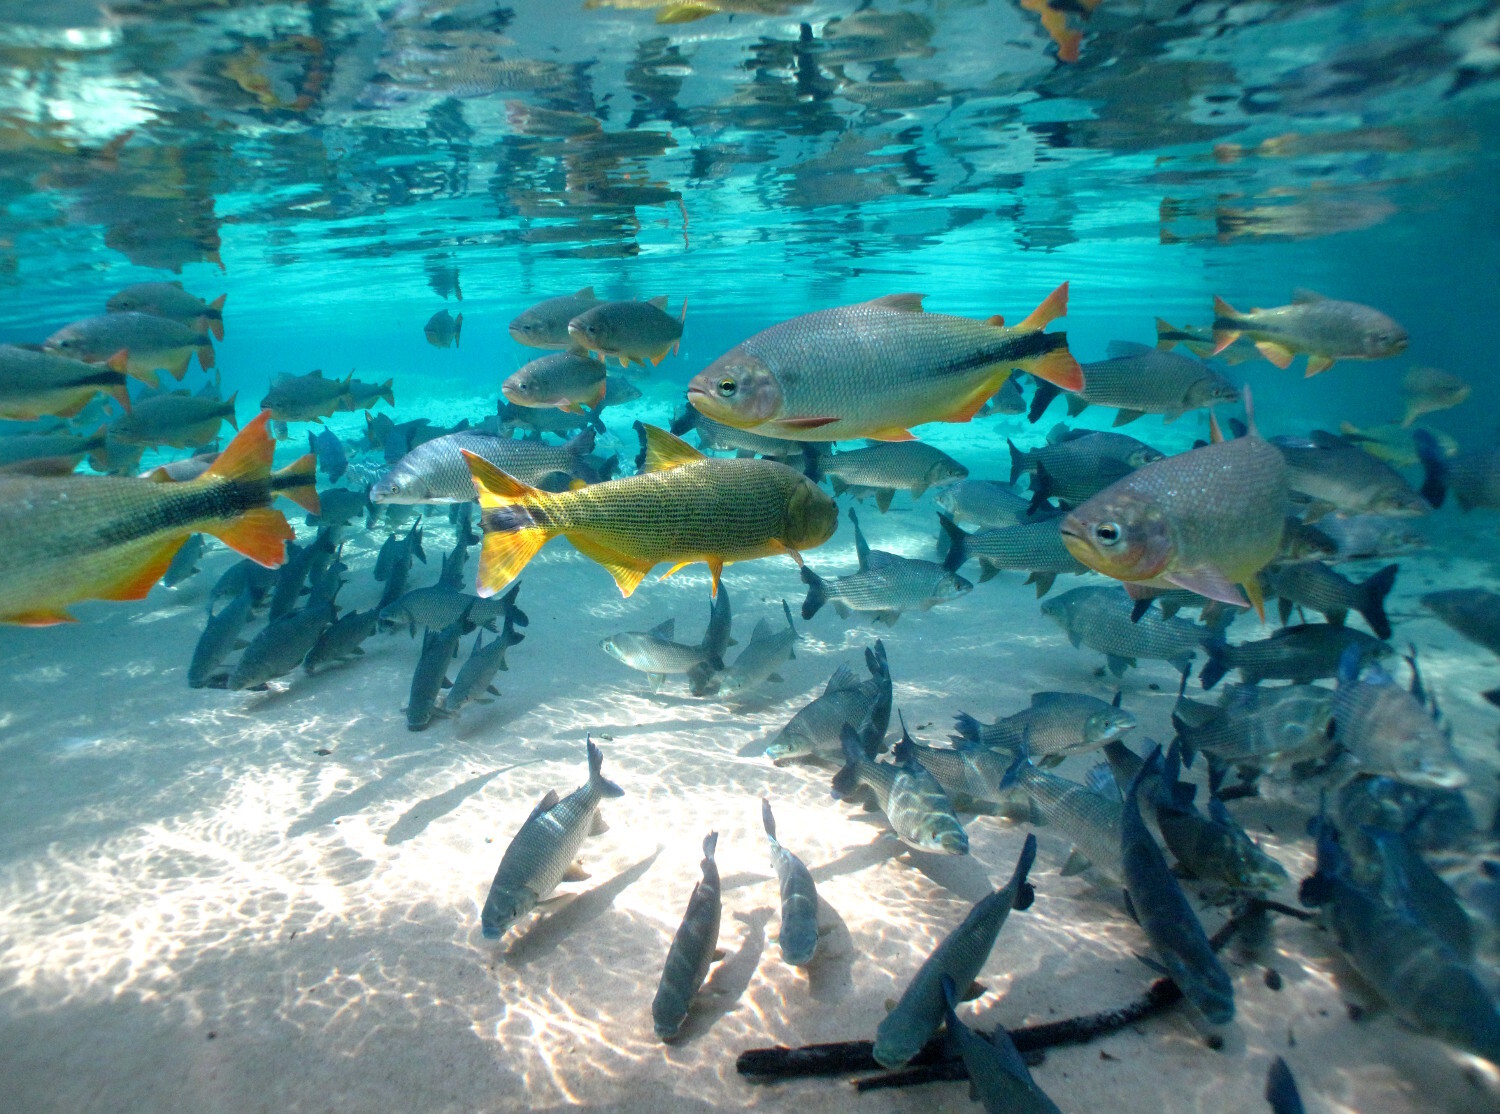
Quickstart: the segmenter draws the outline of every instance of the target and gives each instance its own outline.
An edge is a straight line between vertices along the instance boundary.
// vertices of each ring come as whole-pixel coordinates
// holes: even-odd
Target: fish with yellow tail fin
[[[274,444],[267,432],[269,413],[264,412],[246,425],[202,476],[185,482],[160,482],[151,478],[102,476],[41,477],[17,474],[0,477],[0,622],[38,626],[73,620],[66,607],[85,599],[133,600],[143,598],[168,567],[181,545],[194,533],[209,533],[263,566],[275,567],[284,560],[284,542],[294,536],[283,515],[269,506],[274,492],[271,467]]]
[[[1296,289],[1289,305],[1240,313],[1219,296],[1214,298],[1213,354],[1217,355],[1242,335],[1250,340],[1265,358],[1279,368],[1286,369],[1298,353],[1307,353],[1306,378],[1321,373],[1339,359],[1379,359],[1397,355],[1407,347],[1409,337],[1405,329],[1384,313],[1367,305],[1327,298],[1310,290]]]
[[[920,294],[899,294],[795,317],[756,334],[716,360],[689,383],[688,402],[706,417],[733,427],[783,439],[829,441],[863,437],[887,441],[911,440],[910,427],[930,422],[969,422],[1016,367],[1069,391],[1082,388],[1080,367],[1067,348],[1066,333],[1044,333],[1045,326],[1067,312],[1067,283],[1063,283],[1020,323],[1008,328],[998,315],[985,321],[925,312]]]
[[[665,578],[690,563],[702,561],[710,567],[715,595],[723,565],[784,552],[800,562],[800,551],[823,545],[836,529],[837,509],[831,498],[798,471],[774,461],[750,458],[709,458],[663,429],[636,424],[646,446],[639,474],[560,493],[547,493],[523,484],[477,455],[464,451],[482,507],[483,541],[476,591],[484,597],[504,589],[550,538],[565,535],[581,553],[607,568],[627,598],[655,565],[672,562]]]
[[[1257,573],[1279,555],[1290,483],[1283,455],[1255,430],[1249,388],[1244,392],[1249,431],[1243,436],[1226,442],[1213,421],[1213,444],[1142,466],[1077,507],[1064,518],[1061,528],[1064,544],[1078,561],[1133,588],[1174,586],[1238,606],[1247,606],[1238,584],[1263,619],[1265,611]]]

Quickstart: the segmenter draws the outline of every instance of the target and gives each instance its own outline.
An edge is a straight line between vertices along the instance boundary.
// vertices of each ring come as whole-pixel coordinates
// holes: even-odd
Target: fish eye
[[[718,390],[721,395],[725,397],[732,397],[735,393],[737,389],[737,384],[735,380],[731,378],[724,378],[719,381],[718,386]]]
[[[1097,540],[1106,545],[1114,545],[1120,541],[1122,533],[1120,526],[1112,522],[1104,522],[1096,525],[1093,532]]]

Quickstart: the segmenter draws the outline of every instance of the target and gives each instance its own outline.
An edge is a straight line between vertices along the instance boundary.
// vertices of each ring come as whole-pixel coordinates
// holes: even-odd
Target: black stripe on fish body
[[[203,522],[232,520],[247,511],[268,505],[271,495],[270,479],[245,481],[224,480],[211,484],[158,485],[157,490],[164,498],[140,512],[102,526],[97,536],[99,545],[107,547],[126,544],[162,532]]]
[[[956,374],[991,366],[1030,362],[1058,349],[1066,348],[1066,333],[1044,333],[1039,330],[1005,337],[995,344],[979,348],[964,357],[947,361],[938,369],[942,372]]]

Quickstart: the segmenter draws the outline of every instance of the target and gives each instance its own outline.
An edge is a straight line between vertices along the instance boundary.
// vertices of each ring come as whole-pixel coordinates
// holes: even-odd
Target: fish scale
[[[1063,755],[1097,748],[1136,725],[1133,716],[1096,697],[1077,693],[1044,692],[1033,694],[1031,706],[991,724],[982,724],[963,713],[958,714],[956,741],[1014,753],[1023,748],[1033,756]]]
[[[1039,521],[981,530],[967,536],[964,542],[965,555],[976,558],[983,569],[982,579],[987,579],[999,571],[1027,571],[1041,573],[1085,573],[1090,571],[1070,553],[1060,532],[1061,515]]]
[[[1079,852],[1098,870],[1116,880],[1123,879],[1120,839],[1122,806],[1120,801],[1101,794],[1086,786],[1038,769],[1028,761],[1021,761],[1014,784],[1026,792],[1046,822],[1065,834]]]
[[[373,503],[464,502],[475,500],[473,478],[462,453],[470,452],[530,485],[556,473],[573,473],[580,457],[593,449],[593,439],[589,430],[582,437],[558,446],[533,440],[500,438],[470,433],[448,434],[422,443],[403,456],[371,490],[370,498]]]
[[[763,330],[727,353],[694,379],[689,389],[690,402],[716,419],[765,433],[826,442],[864,436],[903,440],[907,428],[930,421],[967,420],[1015,366],[1074,384],[1078,364],[1067,354],[1065,333],[1043,333],[1039,327],[1004,328],[981,320],[923,312],[919,295],[904,294],[805,314]],[[742,414],[716,393],[719,381],[737,376],[737,369],[768,371],[779,384],[779,407],[773,415]],[[829,418],[821,424],[778,426],[777,422]],[[1066,288],[1059,288],[1064,312]]]
[[[1172,416],[1216,402],[1236,401],[1234,388],[1209,366],[1196,359],[1144,346],[1115,342],[1110,349],[1111,359],[1081,365],[1084,383],[1080,396],[1087,404]]]
[[[1146,658],[1166,660],[1186,669],[1199,645],[1214,635],[1214,630],[1178,618],[1164,619],[1153,610],[1132,623],[1133,602],[1120,588],[1087,586],[1074,589],[1043,602],[1042,612],[1064,627],[1075,645],[1084,644],[1113,658],[1125,659]]]

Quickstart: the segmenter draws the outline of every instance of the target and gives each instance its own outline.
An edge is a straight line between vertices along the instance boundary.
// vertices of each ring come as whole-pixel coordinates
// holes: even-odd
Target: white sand
[[[695,637],[707,615],[707,579],[701,565],[622,601],[605,573],[557,541],[526,571],[520,601],[532,620],[494,704],[411,734],[401,713],[418,645],[404,633],[371,639],[366,658],[263,695],[187,689],[185,675],[209,585],[232,558],[216,548],[200,576],[137,605],[84,604],[78,626],[0,632],[8,670],[0,682],[0,1066],[5,1110],[543,1110],[577,1104],[603,1110],[973,1110],[960,1084],[857,1096],[843,1079],[751,1086],[734,1073],[743,1048],[867,1037],[926,952],[1013,863],[1027,828],[984,817],[971,823],[972,856],[955,860],[909,854],[870,815],[829,799],[826,770],[772,766],[758,755],[768,736],[879,633],[887,640],[899,705],[919,738],[940,741],[960,708],[986,719],[1021,708],[1034,688],[1070,688],[1110,697],[1099,655],[1072,649],[1013,573],[889,630],[817,615],[785,677],[748,709],[691,698],[677,679],[659,695],[596,647],[600,636],[677,616],[679,636]],[[1287,1056],[1311,1111],[1496,1110],[1500,1086],[1495,1070],[1404,1030],[1386,1014],[1351,1023],[1345,1001],[1370,1001],[1321,931],[1280,921],[1275,965],[1286,985],[1271,992],[1258,965],[1233,964],[1240,1017],[1224,1052],[1207,1050],[1181,1007],[1095,1044],[1052,1052],[1035,1076],[1064,1111],[1257,1111],[1270,1056]],[[1146,946],[1112,890],[1056,874],[1068,846],[1043,828],[1033,909],[1012,915],[982,977],[991,990],[964,1015],[1013,1027],[1124,1004],[1151,979],[1132,955]],[[477,913],[505,843],[547,787],[567,792],[584,778],[584,731],[592,731],[626,797],[604,806],[612,830],[584,845],[591,879],[562,887],[580,896],[531,917],[499,944],[482,940]],[[1497,683],[1500,665],[1423,616],[1414,598],[1428,569],[1441,583],[1471,583],[1484,569],[1406,561],[1394,601],[1399,640],[1419,641],[1459,735],[1480,766],[1475,804],[1488,806],[1494,767],[1494,714],[1474,693]],[[648,1010],[664,954],[696,877],[701,838],[716,828],[725,887],[724,960],[678,1047],[654,1039]],[[808,977],[779,962],[776,889],[758,819],[760,795],[772,796],[783,841],[813,867],[833,926]],[[803,594],[793,564],[781,558],[729,570],[738,637]],[[1249,801],[1235,810],[1297,879],[1310,867],[1303,813]],[[1144,735],[1165,739],[1175,674],[1166,663],[1144,663],[1123,684]],[[864,515],[873,545],[925,554],[934,518],[903,495],[889,516]],[[381,535],[354,534],[345,604],[367,606],[377,592],[368,570]],[[822,571],[848,572],[854,558],[847,527],[809,562]],[[428,564],[411,583],[431,582],[447,532],[432,519]]]

